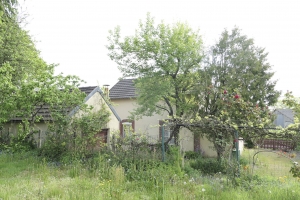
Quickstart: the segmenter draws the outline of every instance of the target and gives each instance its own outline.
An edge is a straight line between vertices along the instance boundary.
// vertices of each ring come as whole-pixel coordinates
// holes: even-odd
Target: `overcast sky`
[[[156,22],[174,23],[178,21],[186,22],[195,30],[199,28],[206,46],[212,45],[219,37],[224,28],[232,29],[235,25],[242,29],[242,33],[254,39],[256,45],[265,48],[269,53],[268,60],[275,72],[274,79],[278,79],[277,88],[283,92],[292,91],[296,96],[300,96],[300,0],[194,0],[126,0],[26,0],[22,8],[30,15],[27,19],[28,23],[27,28],[36,41],[37,48],[41,51],[41,55],[47,63],[57,63],[56,73],[62,72],[66,74],[77,75],[88,83],[84,85],[99,85],[108,84],[112,87],[121,76],[115,63],[109,59],[106,48],[108,31],[119,25],[123,36],[133,34],[140,19],[144,20],[148,11],[154,17]]]

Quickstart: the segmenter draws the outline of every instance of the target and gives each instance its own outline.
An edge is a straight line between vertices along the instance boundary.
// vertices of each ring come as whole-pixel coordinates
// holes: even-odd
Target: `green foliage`
[[[65,154],[71,154],[73,158],[81,159],[85,159],[94,153],[98,148],[103,148],[104,144],[102,143],[103,138],[97,137],[97,134],[104,128],[106,128],[106,124],[108,123],[110,115],[109,111],[105,108],[104,102],[98,102],[101,106],[99,110],[95,111],[85,106],[82,106],[73,117],[67,116],[63,112],[62,114],[56,113],[56,120],[52,123],[48,125],[49,132],[46,139],[45,143],[39,151],[42,156],[46,157],[51,160],[61,160]]]
[[[182,156],[180,151],[180,147],[176,146],[169,146],[168,149],[167,160],[167,164],[172,165],[177,175],[182,175],[182,166],[183,156]]]
[[[38,149],[39,155],[45,158],[47,158],[47,160],[56,161],[60,161],[64,155],[66,153],[67,153],[67,145],[68,140],[62,137],[57,137],[57,135],[50,134],[46,136],[48,137],[47,138],[41,148]]]
[[[200,158],[190,163],[190,166],[195,169],[198,170],[204,174],[212,175],[218,173],[225,173],[226,171],[226,169],[224,163],[217,160],[218,159],[212,158]]]
[[[191,151],[187,151],[185,152],[184,153],[184,157],[187,159],[198,159],[202,157],[201,153],[199,152]]]
[[[36,147],[36,143],[33,137],[32,136],[33,134],[29,128],[29,123],[26,121],[23,122],[18,125],[18,130],[16,134],[6,138],[0,142],[0,145],[1,149],[10,152],[24,152],[32,150]]]
[[[114,150],[107,155],[109,155],[110,163],[114,164],[118,166],[122,166],[126,172],[131,170],[144,170],[150,169],[154,166],[159,165],[159,161],[161,161],[161,151],[156,146],[152,146],[148,143],[147,139],[144,135],[135,133],[128,134],[126,137],[119,137],[118,132],[112,136],[111,140],[112,150]]]
[[[242,173],[240,177],[236,177],[234,180],[233,184],[235,187],[239,187],[244,189],[246,190],[250,190],[254,188],[254,187],[261,186],[264,184],[267,184],[267,181],[266,181],[258,176],[259,175],[254,175],[254,176],[248,173]]]
[[[0,27],[0,46],[1,50],[0,57],[0,89],[1,93],[0,100],[1,104],[0,115],[0,126],[8,122],[13,119],[22,123],[25,129],[17,133],[12,142],[11,145],[18,146],[27,143],[31,144],[35,128],[35,124],[43,120],[47,121],[56,120],[58,115],[67,115],[70,109],[80,105],[83,101],[85,95],[79,91],[78,86],[82,82],[77,76],[72,76],[54,75],[54,69],[55,65],[48,65],[40,56],[39,52],[27,31],[23,30],[18,19],[17,6],[18,4],[16,0],[6,0],[0,2],[0,16],[1,20]],[[45,119],[38,115],[39,110],[46,108],[50,110],[50,115]],[[9,143],[3,143],[4,147]]]
[[[299,98],[295,97],[292,93],[293,92],[287,92],[285,95],[283,100],[282,101],[282,102],[284,105],[285,106],[291,109],[292,109],[294,117],[294,123],[289,125],[289,126],[281,130],[280,129],[281,134],[285,136],[285,138],[291,139],[294,142],[295,146],[300,146],[298,145],[300,142],[300,121],[299,123],[300,117],[300,103]]]
[[[16,16],[17,12],[17,10],[16,8],[18,4],[18,1],[16,0],[1,0],[0,3],[0,25],[4,20],[4,22],[9,19]]]
[[[212,46],[206,60],[204,69],[199,71],[199,86],[195,91],[194,96],[199,106],[198,112],[198,116],[193,118],[193,122],[185,122],[186,125],[195,132],[199,132],[203,136],[207,137],[213,143],[219,158],[221,158],[226,146],[232,143],[235,131],[239,131],[240,136],[251,139],[259,137],[263,137],[268,134],[267,131],[259,130],[254,127],[261,128],[270,126],[273,121],[268,106],[273,105],[277,100],[280,93],[274,89],[276,83],[271,80],[274,73],[270,72],[271,67],[267,60],[267,53],[261,48],[255,46],[253,40],[242,34],[238,28],[234,28],[231,32],[225,30],[216,44]],[[245,129],[238,129],[238,127],[248,127]]]
[[[248,101],[255,105],[256,103],[260,108],[270,106],[277,102],[280,93],[274,89],[276,82],[271,80],[274,74],[271,70],[271,66],[267,61],[267,53],[264,52],[264,48],[256,47],[253,39],[249,39],[246,35],[242,35],[240,29],[235,28],[230,32],[226,30],[222,33],[220,39],[213,47],[212,45],[205,69],[204,83],[207,88],[210,85],[215,88],[226,90],[228,94],[232,94],[235,95],[238,89],[238,95],[242,97],[246,101]],[[210,98],[207,106],[213,109],[208,109],[211,113],[215,112],[214,102],[213,100],[219,95],[212,92],[210,94],[206,93],[205,96]]]
[[[166,25],[163,22],[157,25],[154,24],[154,19],[148,14],[145,22],[140,23],[135,35],[126,37],[121,42],[120,27],[111,32],[108,38],[109,42],[107,46],[110,58],[117,63],[120,70],[123,74],[123,77],[136,77],[135,86],[139,92],[137,100],[139,107],[133,112],[134,117],[151,116],[155,113],[166,113],[169,117],[171,121],[176,122],[175,117],[191,116],[194,104],[189,103],[194,100],[186,95],[194,88],[199,77],[196,71],[200,69],[200,65],[203,55],[203,49],[202,40],[198,32],[191,29],[187,24],[181,23],[177,23],[173,25]],[[174,135],[176,144],[178,141],[178,135],[180,126],[174,126],[167,144]]]
[[[295,118],[296,116],[298,120],[299,118],[300,120],[300,102],[299,98],[295,97],[292,93],[293,92],[289,92],[285,93],[284,99],[282,101],[283,104],[294,111]]]
[[[244,148],[245,147],[251,149],[255,147],[255,145],[251,139],[249,139],[245,140]]]
[[[291,167],[290,172],[291,174],[292,172],[293,177],[295,177],[300,178],[300,166],[297,165],[299,164],[295,164]]]
[[[108,161],[110,151],[102,151],[94,157],[83,162],[76,160],[71,164],[54,165],[39,157],[32,153],[0,154],[0,198],[9,199],[20,199],[24,198],[31,199],[209,199],[224,200],[236,198],[245,200],[276,199],[280,200],[283,199],[295,200],[299,199],[299,182],[294,179],[285,178],[285,183],[275,179],[269,180],[262,176],[250,176],[246,174],[237,179],[237,185],[234,185],[221,174],[215,174],[211,176],[204,176],[194,170],[190,175],[179,176],[175,173],[171,166],[163,163],[159,165],[150,167],[146,170],[136,170],[129,174],[134,175],[134,179],[126,174],[126,170],[121,166],[116,165]],[[95,167],[91,171],[91,166]]]

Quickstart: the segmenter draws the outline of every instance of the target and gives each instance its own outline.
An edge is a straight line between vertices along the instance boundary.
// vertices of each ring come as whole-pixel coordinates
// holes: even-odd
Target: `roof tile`
[[[109,95],[110,99],[122,99],[133,98],[137,97],[136,90],[134,84],[134,80],[136,79],[122,79],[113,86],[110,90]]]

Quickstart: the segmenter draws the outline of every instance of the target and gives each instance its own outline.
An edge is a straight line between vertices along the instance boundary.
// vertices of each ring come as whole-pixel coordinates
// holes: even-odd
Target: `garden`
[[[146,199],[235,199],[297,199],[300,195],[300,180],[298,175],[290,172],[294,165],[291,159],[296,162],[300,161],[295,152],[263,151],[255,155],[259,149],[245,149],[241,157],[239,164],[234,160],[223,159],[219,161],[214,158],[206,158],[198,153],[192,152],[183,153],[176,147],[170,147],[166,154],[166,161],[162,163],[160,150],[149,150],[148,145],[139,145],[138,152],[135,145],[124,150],[118,149],[114,152],[104,148],[98,153],[86,158],[80,158],[69,153],[62,156],[60,160],[52,160],[42,156],[36,151],[13,153],[2,151],[0,157],[0,199]]]

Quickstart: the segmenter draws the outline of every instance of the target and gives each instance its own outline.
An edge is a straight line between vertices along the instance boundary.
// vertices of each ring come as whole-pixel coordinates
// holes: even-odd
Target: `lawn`
[[[300,183],[297,179],[292,177],[288,172],[291,165],[290,160],[281,158],[278,154],[270,153],[259,153],[255,167],[254,176],[251,173],[251,163],[246,167],[241,165],[241,174],[240,178],[236,178],[236,187],[224,175],[219,173],[209,176],[204,176],[199,172],[191,170],[187,170],[176,171],[172,165],[164,164],[157,166],[148,163],[149,168],[142,170],[137,169],[137,165],[133,165],[125,170],[123,167],[110,163],[110,160],[100,155],[94,160],[92,165],[79,162],[74,162],[71,164],[65,164],[47,161],[36,156],[35,153],[7,154],[0,154],[0,199],[96,199],[167,199],[255,199],[259,200],[264,199],[299,199],[300,193]],[[243,153],[243,159],[250,161],[254,151],[250,150]],[[253,177],[251,182],[248,177]]]

